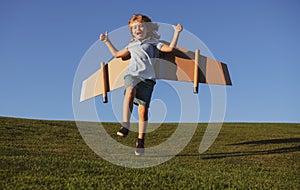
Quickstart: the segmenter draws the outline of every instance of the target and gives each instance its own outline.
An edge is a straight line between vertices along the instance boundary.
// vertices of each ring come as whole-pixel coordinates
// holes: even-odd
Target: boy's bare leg
[[[125,95],[123,105],[123,121],[125,125],[129,125],[128,126],[124,126],[124,127],[129,128],[130,119],[133,108],[133,101],[135,96],[136,90],[132,87],[127,87],[125,93]]]
[[[136,146],[135,155],[140,156],[144,154],[144,139],[148,122],[148,107],[141,105],[138,106],[139,124],[139,131],[138,138],[136,142]]]
[[[118,132],[117,133],[118,136],[126,137],[128,135],[130,127],[130,119],[133,107],[133,100],[135,96],[136,91],[135,90],[133,87],[127,87],[125,93],[125,95],[123,105],[123,121],[122,126]]]
[[[139,123],[139,133],[138,138],[140,139],[144,139],[146,131],[146,130],[148,123],[148,107],[141,105],[138,106]]]

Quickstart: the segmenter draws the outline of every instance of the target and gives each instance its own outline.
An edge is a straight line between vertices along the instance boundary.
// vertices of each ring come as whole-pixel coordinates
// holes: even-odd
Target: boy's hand
[[[175,33],[176,32],[180,32],[184,29],[183,28],[181,24],[177,24],[177,26],[174,26]]]
[[[107,32],[104,34],[101,33],[99,37],[100,40],[104,42],[107,42],[109,40],[108,37],[108,32]]]

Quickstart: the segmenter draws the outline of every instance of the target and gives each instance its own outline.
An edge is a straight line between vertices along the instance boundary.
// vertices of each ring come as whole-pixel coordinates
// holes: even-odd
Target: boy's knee
[[[143,121],[147,121],[148,119],[148,107],[140,105],[139,104],[138,110],[139,120]]]

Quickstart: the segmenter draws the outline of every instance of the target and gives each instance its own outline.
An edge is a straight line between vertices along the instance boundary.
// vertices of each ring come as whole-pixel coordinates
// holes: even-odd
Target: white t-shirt
[[[135,38],[125,47],[130,51],[131,57],[130,62],[127,70],[125,73],[124,77],[128,75],[137,76],[138,76],[145,79],[150,79],[155,80],[156,76],[155,75],[155,71],[154,66],[156,62],[159,55],[159,51],[164,44],[158,41],[160,40],[153,38],[148,38],[142,41],[139,40]]]

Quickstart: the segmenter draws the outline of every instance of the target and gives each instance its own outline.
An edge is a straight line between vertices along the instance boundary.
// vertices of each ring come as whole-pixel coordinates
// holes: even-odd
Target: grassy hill
[[[187,147],[179,154],[170,160],[160,165],[154,167],[139,169],[126,168],[114,165],[102,159],[91,150],[85,143],[78,131],[74,121],[56,121],[34,120],[0,117],[0,189],[300,189],[300,124],[246,123],[225,123],[216,141],[210,149],[202,155],[198,153],[199,144],[207,124],[199,124],[196,132]],[[158,143],[171,135],[176,128],[176,124],[163,124],[161,127],[147,135],[147,145],[150,146]],[[114,135],[120,126],[116,123],[104,123],[105,128],[111,136],[121,143],[132,146],[136,135],[132,132],[127,138],[121,139]]]

